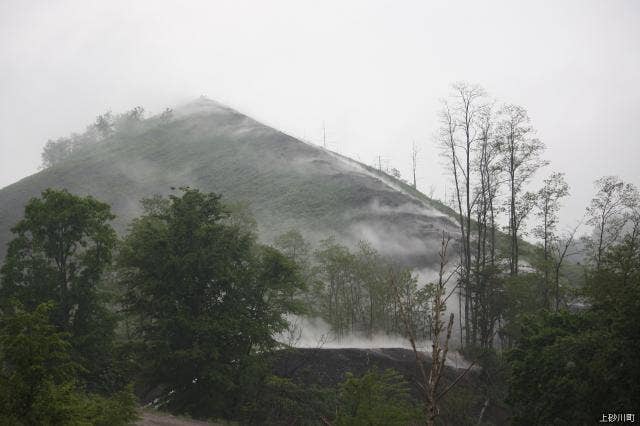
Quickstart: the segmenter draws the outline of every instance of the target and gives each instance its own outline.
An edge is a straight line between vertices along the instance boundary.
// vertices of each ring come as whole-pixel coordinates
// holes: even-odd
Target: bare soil
[[[140,411],[140,420],[136,422],[136,426],[211,426],[216,424],[207,422],[181,418],[165,413],[146,410]]]

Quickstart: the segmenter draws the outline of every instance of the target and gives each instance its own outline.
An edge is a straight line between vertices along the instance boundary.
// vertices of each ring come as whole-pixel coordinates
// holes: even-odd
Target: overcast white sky
[[[411,140],[420,144],[419,187],[426,191],[432,184],[441,198],[446,182],[433,140],[439,103],[452,82],[462,80],[479,84],[501,101],[520,104],[528,109],[539,136],[548,146],[545,156],[553,164],[540,174],[540,178],[554,170],[565,171],[573,196],[565,203],[563,223],[569,224],[581,216],[593,192],[592,183],[596,177],[612,173],[639,185],[640,131],[640,0],[520,1],[258,1],[48,1],[0,0],[0,188],[37,171],[41,149],[47,139],[80,131],[100,113],[110,109],[116,113],[140,104],[153,113],[204,94],[293,135],[320,143],[324,121],[331,148],[370,164],[378,154],[409,176]]]

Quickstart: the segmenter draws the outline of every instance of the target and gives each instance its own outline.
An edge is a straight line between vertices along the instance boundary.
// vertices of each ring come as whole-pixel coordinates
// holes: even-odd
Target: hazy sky
[[[446,182],[434,142],[439,99],[447,94],[450,83],[461,80],[478,83],[499,100],[525,106],[547,148],[545,156],[552,163],[539,177],[556,170],[566,172],[573,196],[566,203],[563,223],[568,224],[580,217],[593,193],[593,179],[611,173],[640,185],[636,164],[640,155],[640,0],[520,1],[280,1],[48,1],[0,0],[0,188],[37,171],[41,149],[47,139],[80,131],[100,113],[110,109],[116,113],[140,104],[153,113],[204,94],[288,133],[320,143],[324,121],[330,148],[370,164],[380,155],[408,176],[410,169],[410,147],[413,140],[420,145],[419,186],[426,191],[432,184],[441,198]]]

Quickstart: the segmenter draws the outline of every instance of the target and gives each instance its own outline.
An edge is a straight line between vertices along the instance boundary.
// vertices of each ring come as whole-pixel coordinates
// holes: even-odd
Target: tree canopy
[[[229,219],[229,214],[218,195],[184,187],[181,194],[145,204],[146,213],[134,222],[119,254],[120,280],[125,289],[124,307],[135,325],[134,334],[140,345],[140,360],[144,384],[150,387],[161,387],[168,393],[166,403],[169,409],[190,412],[195,415],[229,414],[240,405],[239,389],[245,380],[251,380],[250,370],[255,367],[256,354],[274,347],[276,343],[273,336],[287,327],[286,314],[301,312],[294,296],[302,286],[295,264],[275,249],[257,244],[255,235]]]
[[[640,350],[640,242],[637,231],[627,235],[622,243],[609,249],[603,257],[599,268],[591,273],[584,294],[586,307],[575,311],[544,312],[530,317],[523,324],[522,335],[508,357],[512,370],[509,399],[514,407],[516,422],[523,424],[575,424],[596,422],[605,413],[628,413],[640,399],[640,370],[636,357]]]
[[[53,323],[60,331],[69,333],[74,359],[85,367],[88,381],[99,387],[109,386],[104,376],[111,353],[115,327],[115,317],[106,307],[99,294],[98,285],[105,270],[110,264],[116,240],[115,232],[109,223],[114,217],[111,213],[110,206],[91,197],[80,197],[63,190],[46,189],[40,198],[33,198],[26,205],[23,219],[13,228],[14,238],[10,243],[3,267],[0,294],[3,311],[10,310],[15,301],[28,310],[33,310],[42,303],[53,302],[50,315]]]
[[[135,400],[131,389],[127,388],[115,365],[115,314],[108,309],[98,289],[104,271],[109,266],[116,237],[109,223],[113,216],[108,205],[89,197],[81,197],[62,191],[49,189],[26,204],[24,217],[13,229],[15,237],[11,242],[1,271],[0,292],[0,420],[5,424],[125,425],[135,418]]]

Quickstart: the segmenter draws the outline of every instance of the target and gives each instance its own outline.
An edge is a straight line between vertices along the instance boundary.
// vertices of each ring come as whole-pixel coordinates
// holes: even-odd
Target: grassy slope
[[[455,226],[449,218],[447,209],[404,184],[356,162],[305,143],[261,124],[237,112],[206,100],[199,100],[176,111],[173,121],[164,124],[157,118],[147,119],[140,128],[126,135],[118,134],[106,141],[79,149],[65,162],[35,174],[0,190],[0,256],[4,255],[5,245],[10,237],[9,228],[18,221],[26,201],[48,187],[66,188],[73,193],[92,195],[111,204],[117,218],[114,224],[119,231],[123,231],[132,218],[140,213],[139,200],[157,193],[166,194],[171,192],[171,187],[190,186],[223,194],[227,200],[248,202],[257,220],[262,238],[268,240],[291,228],[298,228],[312,241],[334,235],[345,243],[354,243],[359,239],[368,239],[381,251],[413,266],[427,267],[435,258],[435,242],[441,228],[455,230]]]
[[[235,111],[208,100],[200,99],[176,110],[175,118],[167,124],[155,118],[147,119],[140,128],[126,134],[117,134],[108,140],[79,149],[65,162],[30,176],[0,190],[0,258],[4,256],[6,243],[10,240],[10,228],[20,219],[26,201],[48,187],[65,188],[74,193],[91,195],[110,204],[117,217],[113,225],[122,233],[131,219],[140,214],[139,200],[154,194],[169,194],[172,187],[189,186],[220,193],[228,200],[247,203],[258,221],[261,238],[267,241],[292,228],[298,228],[309,240],[316,241],[332,236],[349,245],[363,239],[369,240],[376,248],[410,266],[427,267],[435,262],[439,233],[443,228],[457,234],[457,227],[451,219],[456,217],[455,211],[440,202],[429,198],[403,181],[354,160],[303,142],[259,123]],[[523,242],[521,249],[524,259],[533,253],[533,245]],[[501,234],[498,241],[506,244],[506,238]]]

